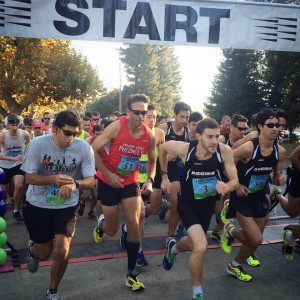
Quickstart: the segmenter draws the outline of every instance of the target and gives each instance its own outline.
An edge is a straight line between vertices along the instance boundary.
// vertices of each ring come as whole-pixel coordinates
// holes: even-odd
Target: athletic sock
[[[233,233],[233,232],[235,228],[234,225],[233,227],[229,229],[228,234],[232,237],[234,238]]]
[[[193,295],[203,294],[202,286],[201,285],[199,286],[193,286]]]
[[[231,263],[232,266],[234,267],[241,266],[241,264],[237,263],[234,259]]]
[[[49,289],[51,288],[48,289],[51,294],[53,294],[57,293],[57,289]]]
[[[138,241],[131,241],[127,240],[127,247],[128,265],[128,274],[134,273],[135,268],[136,264],[137,256],[139,250],[140,244],[140,242]]]
[[[178,253],[176,246],[176,243],[171,249],[171,253],[177,255]]]

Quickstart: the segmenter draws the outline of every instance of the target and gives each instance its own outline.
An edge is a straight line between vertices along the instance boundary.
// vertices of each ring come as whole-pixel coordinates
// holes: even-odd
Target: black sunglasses
[[[237,127],[239,131],[245,131],[249,128],[246,127]]]
[[[21,122],[18,120],[9,120],[8,123],[11,124],[18,124]]]
[[[94,121],[99,121],[99,117],[98,119],[91,119]]]
[[[266,123],[263,125],[265,125],[269,128],[274,128],[274,127],[278,128],[282,125],[278,123]]]
[[[42,119],[46,120],[50,120],[50,118],[45,118],[45,117]]]
[[[73,136],[74,137],[78,135],[78,132],[73,132],[69,130],[61,129],[64,135],[68,137]]]
[[[146,115],[148,111],[143,111],[130,109],[130,110],[133,114],[138,116],[138,115],[142,114],[140,115],[145,116]]]

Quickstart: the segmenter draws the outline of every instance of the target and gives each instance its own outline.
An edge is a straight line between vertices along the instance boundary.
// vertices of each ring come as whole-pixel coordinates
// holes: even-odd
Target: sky
[[[221,48],[186,46],[175,46],[175,52],[179,59],[182,79],[181,83],[182,95],[181,100],[191,105],[193,111],[198,111],[203,112],[203,105],[210,93],[214,76],[218,74],[218,69],[223,57]],[[121,43],[100,42],[92,41],[73,41],[72,44],[76,51],[80,51],[86,57],[93,67],[97,68],[100,78],[108,89],[120,88],[120,78],[122,87],[126,82],[126,76],[122,64],[120,63],[117,49],[121,47]]]

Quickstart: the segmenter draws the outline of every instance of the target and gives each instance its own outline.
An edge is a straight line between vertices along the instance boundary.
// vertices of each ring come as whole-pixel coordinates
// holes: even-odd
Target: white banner
[[[298,26],[298,21],[300,10],[298,6],[242,2],[214,1],[203,1],[121,0],[5,0],[0,2],[0,35],[22,37],[70,39],[75,40],[96,40],[127,43],[166,45],[177,45],[214,46],[224,48],[274,50],[281,51],[300,51],[300,40]]]

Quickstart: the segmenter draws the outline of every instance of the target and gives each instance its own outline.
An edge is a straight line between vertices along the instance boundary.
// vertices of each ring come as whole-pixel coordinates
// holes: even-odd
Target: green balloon
[[[0,248],[0,266],[4,265],[5,264],[7,259],[7,255],[5,251],[3,250],[5,249]]]
[[[4,232],[0,234],[0,248],[4,248],[2,247],[6,244],[7,240],[7,236],[5,232]]]
[[[0,218],[0,234],[4,232],[6,229],[6,222],[1,216]]]

